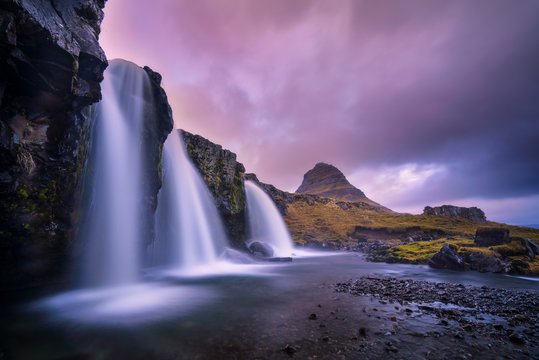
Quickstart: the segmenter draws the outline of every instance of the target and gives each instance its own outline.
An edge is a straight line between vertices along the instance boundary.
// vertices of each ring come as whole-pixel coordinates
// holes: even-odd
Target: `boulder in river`
[[[248,246],[249,251],[256,257],[261,258],[269,258],[273,256],[274,252],[270,245],[267,244],[262,242],[256,241],[252,242]]]
[[[445,244],[438,253],[437,253],[428,261],[428,265],[434,268],[442,269],[461,270],[465,270],[465,265],[463,260],[456,254],[454,250],[450,244]]]
[[[509,271],[510,265],[504,262],[500,259],[494,255],[485,256],[482,252],[478,251],[474,251],[466,255],[464,260],[469,264],[471,270],[476,270],[482,272],[504,273]]]

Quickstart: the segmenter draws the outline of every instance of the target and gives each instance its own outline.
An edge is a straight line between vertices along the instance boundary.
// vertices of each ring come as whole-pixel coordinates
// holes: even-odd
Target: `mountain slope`
[[[302,184],[295,192],[299,194],[310,194],[342,201],[351,202],[363,202],[373,206],[381,210],[392,211],[387,208],[371,200],[359,189],[350,184],[342,172],[333,165],[320,162],[316,164],[314,168],[308,171],[304,176]]]

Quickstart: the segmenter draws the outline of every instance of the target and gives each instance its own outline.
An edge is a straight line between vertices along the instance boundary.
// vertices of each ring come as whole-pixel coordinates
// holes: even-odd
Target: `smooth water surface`
[[[248,358],[256,349],[279,348],[299,337],[309,335],[313,325],[306,319],[309,313],[335,306],[360,312],[360,298],[334,292],[335,283],[366,275],[441,281],[496,287],[539,289],[539,282],[501,275],[437,270],[424,266],[365,262],[360,254],[346,253],[341,255],[295,259],[291,263],[271,265],[253,268],[248,265],[245,272],[219,276],[162,280],[141,289],[127,289],[125,295],[107,294],[97,299],[86,299],[88,306],[70,307],[55,306],[53,311],[41,302],[32,303],[3,320],[3,338],[11,340],[2,346],[17,358],[47,358],[77,356],[112,358],[151,358],[210,359],[228,352],[227,346]],[[88,311],[97,311],[98,316],[94,321],[70,315],[78,312],[80,317]],[[269,352],[266,358],[272,358],[275,354]],[[61,297],[53,301],[67,301]]]

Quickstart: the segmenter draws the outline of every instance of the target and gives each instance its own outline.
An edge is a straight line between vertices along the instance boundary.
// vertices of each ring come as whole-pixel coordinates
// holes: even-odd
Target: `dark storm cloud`
[[[236,152],[249,170],[257,173],[261,179],[291,191],[298,186],[304,172],[319,161],[331,162],[349,175],[363,168],[397,167],[407,164],[443,167],[444,171],[429,175],[419,192],[409,194],[433,201],[471,197],[494,198],[530,196],[539,192],[539,2],[535,1],[246,1],[179,1],[165,0],[153,3],[117,0],[107,3],[102,43],[109,57],[126,57],[141,64],[148,64],[161,72],[179,126],[202,134]]]

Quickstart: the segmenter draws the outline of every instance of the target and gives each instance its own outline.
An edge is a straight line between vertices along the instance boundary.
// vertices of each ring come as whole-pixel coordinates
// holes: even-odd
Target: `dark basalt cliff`
[[[144,69],[148,75],[152,86],[153,108],[147,110],[143,124],[142,147],[146,162],[142,178],[144,190],[143,219],[144,223],[143,227],[147,232],[144,236],[148,243],[153,242],[154,236],[154,216],[157,206],[157,200],[158,192],[162,185],[161,162],[163,145],[168,135],[172,130],[174,125],[171,108],[168,102],[167,96],[164,90],[161,86],[162,76],[145,65]]]
[[[6,287],[31,285],[58,278],[69,263],[71,256],[84,246],[75,243],[78,222],[84,215],[79,211],[82,191],[82,175],[92,171],[89,164],[92,105],[101,99],[100,85],[107,62],[98,40],[103,11],[104,1],[96,0],[13,0],[0,2],[0,213],[0,284]],[[141,212],[149,243],[153,238],[153,217],[157,204],[157,194],[161,184],[161,154],[163,143],[173,126],[172,113],[165,93],[160,85],[162,76],[145,66],[152,88],[153,106],[146,109],[141,146],[146,157],[143,179],[145,193]]]
[[[424,215],[439,216],[445,216],[457,219],[466,219],[472,221],[483,224],[487,222],[486,217],[484,212],[480,209],[476,207],[469,207],[471,208],[452,206],[454,205],[442,205],[444,206],[435,207],[425,206],[423,213]]]
[[[90,105],[101,99],[100,82],[107,64],[105,56],[97,41],[103,13],[104,1],[94,0],[28,0],[24,1],[9,0],[0,2],[0,211],[0,284],[21,284],[37,281],[59,271],[69,247],[73,226],[72,215],[76,199],[75,194],[80,182],[83,148],[81,144]]]
[[[245,170],[244,166],[236,160],[236,154],[198,135],[195,135],[185,131],[181,130],[187,151],[194,164],[199,170],[210,191],[214,198],[219,211],[223,218],[227,232],[234,246],[243,248],[246,237],[246,227],[245,216],[246,204],[243,177]]]
[[[310,194],[347,202],[362,202],[370,205],[380,210],[389,211],[390,210],[371,200],[359,189],[350,184],[342,172],[334,166],[321,162],[316,164],[314,168],[305,173],[302,183],[296,191],[299,194]]]

